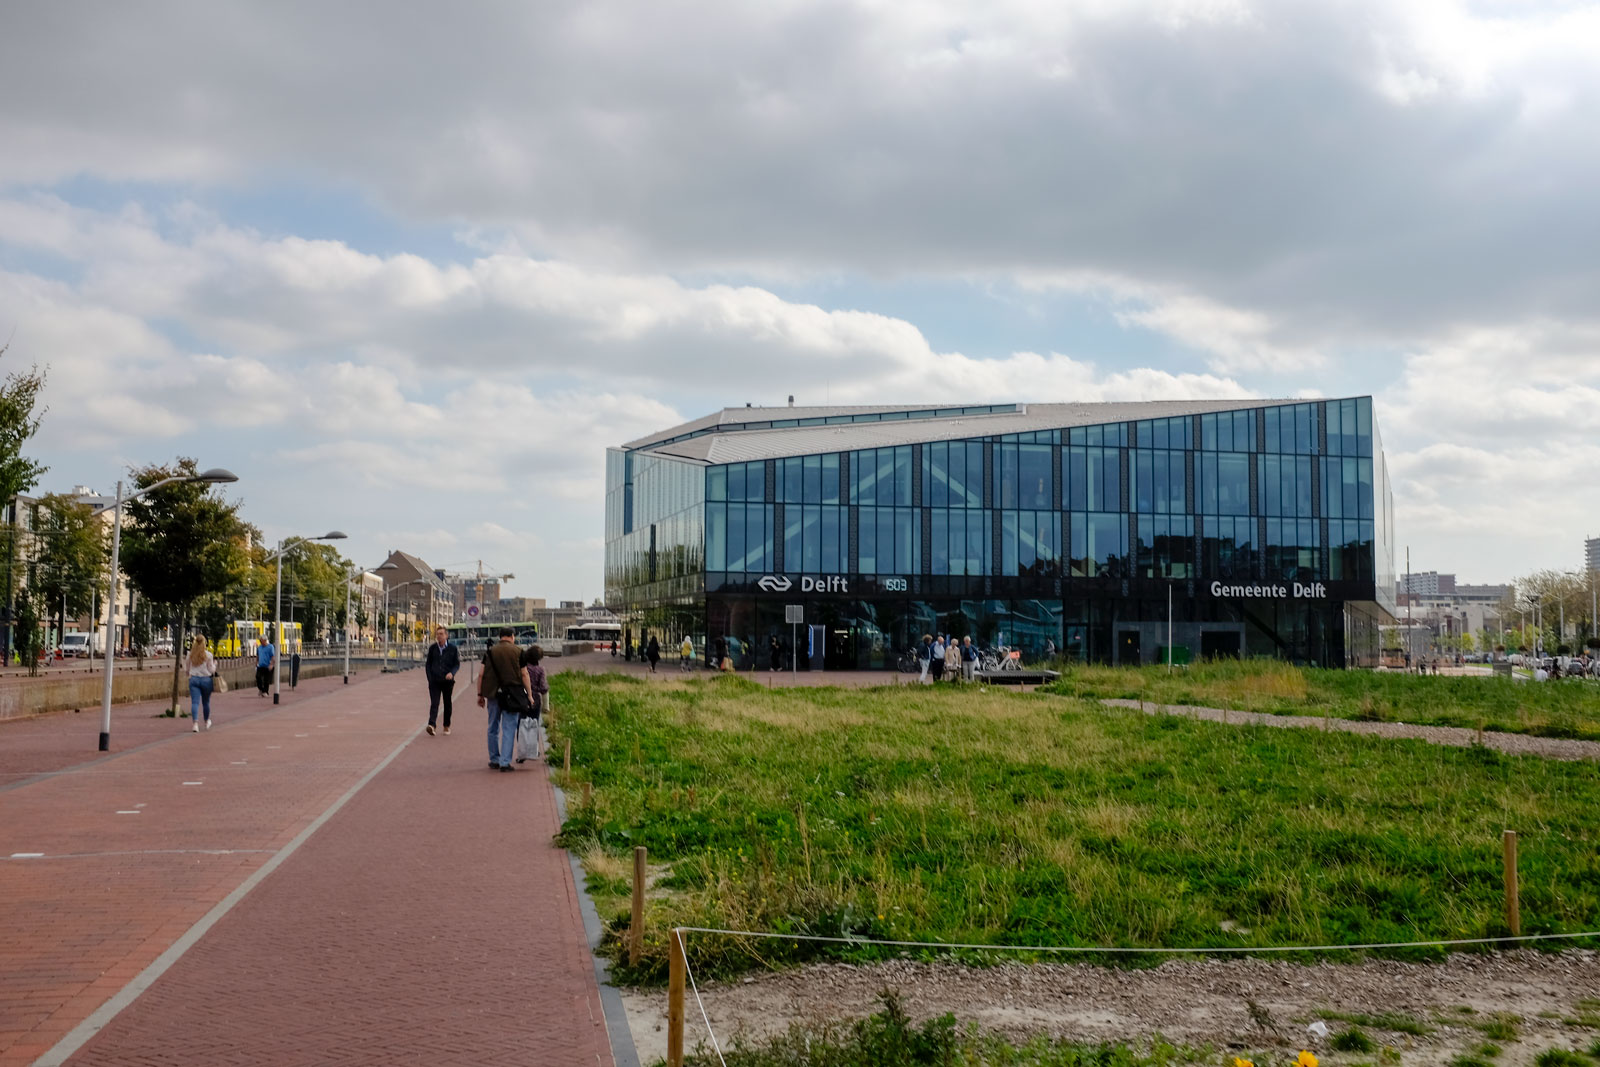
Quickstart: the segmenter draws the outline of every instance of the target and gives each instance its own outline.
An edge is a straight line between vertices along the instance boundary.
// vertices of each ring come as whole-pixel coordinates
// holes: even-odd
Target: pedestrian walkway
[[[423,735],[426,702],[419,674],[400,674],[309,695],[217,727],[15,785],[0,794],[0,858],[8,923],[0,942],[0,1064],[497,1064],[606,1065],[613,1062],[568,860],[550,841],[557,827],[552,787],[542,769],[503,775],[486,770],[482,713],[463,700],[452,737]]]

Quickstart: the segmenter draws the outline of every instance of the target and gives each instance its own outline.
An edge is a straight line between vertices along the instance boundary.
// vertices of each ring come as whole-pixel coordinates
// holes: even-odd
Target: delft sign
[[[800,576],[798,581],[782,575],[764,575],[754,583],[759,590],[771,593],[784,593],[796,588],[803,593],[849,593],[848,579],[841,575],[814,576],[808,575]],[[900,579],[903,589],[904,580]]]
[[[1323,582],[1279,584],[1226,585],[1214,580],[1209,587],[1213,597],[1260,599],[1327,599],[1327,586]]]

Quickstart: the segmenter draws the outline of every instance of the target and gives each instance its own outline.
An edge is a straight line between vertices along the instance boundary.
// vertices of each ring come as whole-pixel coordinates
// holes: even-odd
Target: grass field
[[[644,962],[624,978],[655,981],[663,975],[669,925],[981,943],[1149,946],[1338,944],[1502,935],[1500,831],[1521,832],[1524,932],[1593,930],[1600,925],[1600,785],[1595,766],[1335,733],[1234,726],[1116,710],[1054,695],[922,688],[769,690],[737,677],[651,684],[616,675],[554,677],[556,753],[568,738],[575,756],[563,842],[584,856],[601,916],[612,925],[606,948],[620,964],[632,846],[647,845],[653,871]],[[816,955],[808,943],[697,936],[690,943],[696,973],[723,973]],[[585,808],[576,785],[594,784],[594,802]]]
[[[1535,684],[1502,677],[1425,676],[1388,672],[1306,669],[1269,659],[1212,661],[1170,671],[1157,666],[1134,668],[1082,666],[1070,668],[1050,687],[1054,692],[1082,697],[1143,699],[1166,704],[1185,704],[1287,715],[1324,716],[1458,727],[1600,741],[1600,687],[1591,682],[1569,681]]]

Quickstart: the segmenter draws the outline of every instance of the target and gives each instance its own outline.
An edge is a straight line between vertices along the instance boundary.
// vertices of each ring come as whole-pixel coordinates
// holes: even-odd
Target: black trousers
[[[443,727],[447,729],[451,726],[452,706],[452,696],[454,684],[454,680],[437,681],[430,679],[428,683],[429,687],[430,705],[428,721],[430,725],[436,724],[439,706],[442,698],[443,706]]]
[[[256,670],[255,680],[258,691],[262,694],[266,694],[270,687],[272,676],[272,667],[258,666]]]

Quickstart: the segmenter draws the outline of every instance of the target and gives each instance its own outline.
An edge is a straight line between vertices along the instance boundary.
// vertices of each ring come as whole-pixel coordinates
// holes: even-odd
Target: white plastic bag
[[[543,749],[542,742],[543,734],[542,719],[526,716],[519,722],[514,745],[514,759],[519,764],[526,760],[539,758]]]

